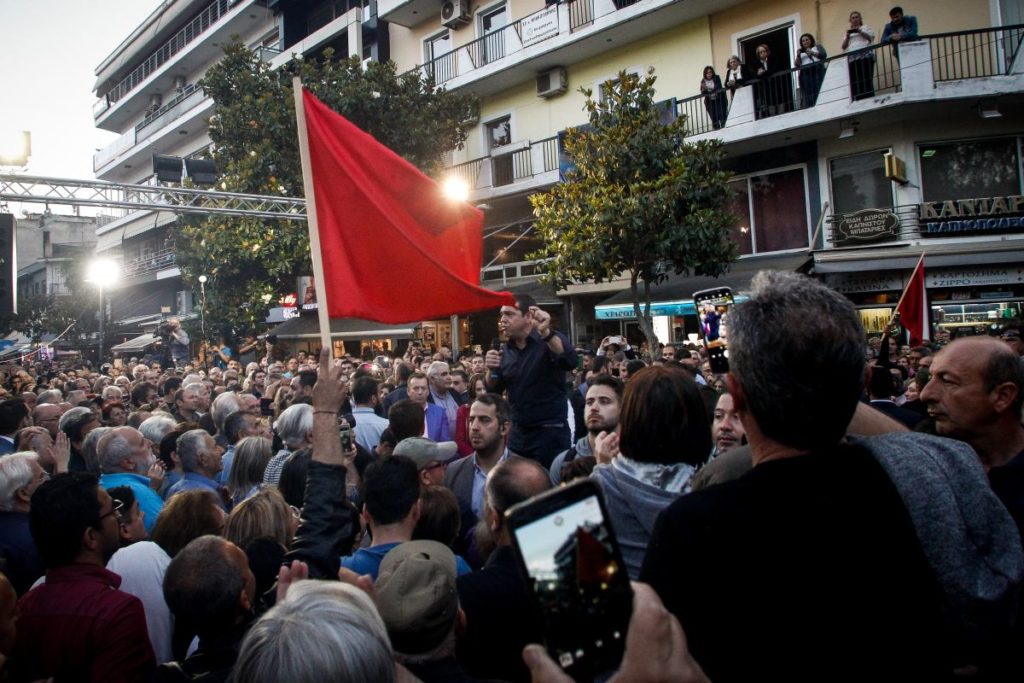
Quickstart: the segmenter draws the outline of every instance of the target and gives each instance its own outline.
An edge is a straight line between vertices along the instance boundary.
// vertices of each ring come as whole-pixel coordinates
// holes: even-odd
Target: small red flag
[[[393,324],[433,319],[516,304],[512,295],[478,286],[483,250],[482,230],[483,214],[471,205],[446,198],[437,183],[303,89],[304,104],[321,252],[324,280],[329,316],[340,318],[352,317]]]
[[[909,335],[909,342],[911,346],[918,346],[925,340],[930,339],[929,320],[925,287],[925,276],[923,263],[924,257],[923,254],[910,278],[909,282],[896,309],[900,316],[900,323]]]

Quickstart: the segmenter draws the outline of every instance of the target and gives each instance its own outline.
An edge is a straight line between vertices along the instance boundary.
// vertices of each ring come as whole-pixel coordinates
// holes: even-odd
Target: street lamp
[[[114,260],[107,258],[96,258],[90,263],[84,281],[93,283],[97,287],[99,295],[99,365],[102,366],[104,355],[104,340],[105,336],[104,327],[105,311],[103,297],[104,288],[108,288],[118,281],[120,274],[119,265]]]
[[[201,291],[200,313],[201,319],[201,330],[202,344],[207,345],[207,338],[205,328],[205,308],[206,304],[205,285],[208,280],[207,275],[203,274],[198,277],[198,281],[200,285]],[[207,370],[207,363],[208,347],[207,351],[203,353],[203,370]]]

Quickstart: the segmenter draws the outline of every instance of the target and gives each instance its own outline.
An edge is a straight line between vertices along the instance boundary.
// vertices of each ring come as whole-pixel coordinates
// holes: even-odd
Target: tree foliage
[[[208,125],[213,144],[210,154],[221,174],[217,190],[265,195],[300,196],[304,194],[296,131],[292,77],[298,74],[304,85],[322,101],[428,174],[440,170],[445,153],[464,144],[468,121],[477,108],[475,97],[440,90],[417,70],[399,75],[393,62],[371,62],[364,68],[358,58],[335,60],[330,49],[316,59],[295,59],[275,71],[253,51],[236,42],[225,49],[225,57],[207,72],[200,84],[217,105]],[[217,324],[237,328],[250,328],[263,319],[269,306],[281,295],[295,290],[295,277],[312,273],[306,222],[231,217],[185,218],[175,236],[175,252],[185,280],[198,290],[197,277],[205,273],[210,281],[206,284],[208,329],[215,333]]]
[[[723,150],[719,141],[684,143],[685,119],[680,117],[665,125],[655,98],[653,69],[644,77],[621,72],[617,79],[601,85],[602,98],[594,99],[592,91],[583,88],[590,126],[567,131],[565,147],[575,166],[562,183],[530,198],[537,218],[535,227],[545,244],[533,257],[547,259],[546,280],[560,286],[587,281],[602,282],[628,274],[636,316],[652,350],[657,347],[650,314],[650,286],[666,279],[671,273],[719,276],[736,257],[736,246],[727,240],[732,218],[724,209],[729,198],[728,173],[721,169]]]

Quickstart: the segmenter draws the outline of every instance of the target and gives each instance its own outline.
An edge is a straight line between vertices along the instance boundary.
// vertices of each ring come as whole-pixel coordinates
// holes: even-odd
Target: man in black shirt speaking
[[[513,410],[513,424],[508,445],[509,451],[535,460],[548,468],[555,456],[569,447],[570,433],[567,421],[568,405],[565,385],[566,373],[576,366],[576,357],[573,347],[565,335],[551,328],[551,315],[537,306],[534,300],[526,295],[516,295],[516,306],[502,306],[498,325],[506,340],[500,349],[488,350],[485,361],[488,371],[486,382],[488,392],[501,393],[506,391]]]

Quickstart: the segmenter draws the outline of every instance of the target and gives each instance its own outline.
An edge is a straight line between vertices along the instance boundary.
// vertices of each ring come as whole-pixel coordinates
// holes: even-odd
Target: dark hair
[[[484,373],[474,373],[469,379],[468,384],[470,401],[475,400],[477,396],[476,389],[477,382],[483,381],[486,389],[486,381]]]
[[[108,493],[113,500],[120,501],[123,506],[121,512],[121,519],[127,519],[136,500],[134,492],[129,486],[119,486],[108,489]]]
[[[708,65],[706,66],[705,66],[702,72],[702,78],[705,77],[708,70],[711,70],[713,76],[717,74],[716,73],[712,65]]]
[[[629,360],[626,364],[626,369],[629,376],[632,377],[634,374],[647,367],[646,363],[640,359]]]
[[[173,376],[166,379],[161,386],[160,391],[160,396],[166,396],[171,393],[178,391],[182,383],[182,379]],[[176,400],[179,397],[175,396]]]
[[[22,421],[30,414],[27,405],[24,400],[20,398],[10,399],[0,402],[0,434],[10,434],[17,430]]]
[[[131,391],[130,395],[130,399],[133,405],[137,407],[144,405],[147,394],[151,391],[157,392],[157,387],[150,383],[146,382],[142,382],[134,387]]]
[[[286,461],[282,467],[278,487],[280,492],[288,504],[300,508],[304,507],[308,470],[312,455],[312,447],[304,447],[295,451]]]
[[[171,454],[177,450],[177,442],[180,436],[187,432],[199,427],[197,423],[178,423],[175,427],[164,436],[159,445],[159,458],[169,472],[175,467]]]
[[[352,399],[356,405],[365,405],[370,403],[373,397],[377,394],[379,384],[371,375],[365,375],[357,378],[353,381],[352,388]]]
[[[389,426],[397,442],[409,437],[422,436],[424,427],[424,414],[423,407],[410,399],[404,399],[395,403],[391,408],[388,414]]]
[[[239,410],[231,413],[225,418],[224,425],[224,436],[229,444],[235,444],[240,440],[242,432],[249,427],[247,418],[248,414]]]
[[[406,383],[409,377],[416,369],[410,364],[403,361],[398,363],[397,376],[400,383]]]
[[[1019,418],[1024,400],[1024,361],[1007,345],[1003,344],[1001,348],[991,354],[983,370],[983,379],[986,391],[990,392],[999,385],[1008,382],[1013,383],[1017,389],[1017,394],[1010,411]]]
[[[808,33],[803,33],[798,40],[798,46],[802,46],[802,39],[805,37],[809,37],[812,44],[812,47],[817,44],[815,38],[812,34]]]
[[[611,359],[606,355],[600,356],[595,356],[591,366],[591,370],[595,373],[599,373],[605,366],[609,364]]]
[[[32,496],[29,518],[30,532],[40,557],[47,568],[54,568],[71,564],[80,551],[83,535],[89,527],[96,527],[101,523],[100,516],[101,506],[97,494],[99,486],[98,479],[93,473],[71,472],[58,475],[40,485]]]
[[[101,411],[104,419],[108,419],[109,421],[111,411],[115,408],[120,408],[126,412],[127,411],[123,403],[117,400],[104,402],[101,409]]]
[[[365,470],[363,484],[363,497],[368,513],[376,525],[387,525],[402,521],[409,513],[420,496],[420,486],[417,466],[413,460],[403,456],[394,456],[371,463]]]
[[[611,388],[621,401],[624,389],[624,385],[620,378],[610,375],[600,374],[592,377],[587,386],[588,389],[595,386],[603,386]]]
[[[379,443],[384,443],[390,445],[392,448],[397,445],[398,441],[395,437],[394,434],[389,426],[382,431],[379,441]]]
[[[245,586],[245,578],[241,570],[228,555],[228,541],[216,535],[204,535],[189,542],[172,560],[168,566],[163,580],[163,590],[166,603],[180,625],[187,630],[200,635],[222,633],[233,627],[240,608],[239,597]]]
[[[868,386],[869,394],[872,397],[888,399],[895,393],[895,386],[893,381],[893,377],[888,368],[875,365],[872,367]]]
[[[301,387],[312,388],[315,384],[317,380],[317,373],[313,370],[306,369],[300,371],[297,376],[299,380],[299,386]]]
[[[560,471],[560,483],[565,484],[569,483],[574,480],[589,477],[597,464],[595,456],[579,456],[570,461],[563,464]]]
[[[486,393],[476,397],[475,401],[495,408],[496,416],[500,424],[508,423],[512,421],[512,411],[509,402],[498,394],[490,393]]]
[[[223,532],[224,519],[216,494],[209,488],[186,490],[173,496],[166,501],[151,533],[151,540],[161,547],[170,557],[174,557],[193,540],[204,535],[218,535]]]
[[[889,11],[889,15],[891,16],[896,13],[903,14],[904,12],[902,7],[900,6],[895,6]]]
[[[683,462],[696,466],[706,460],[712,448],[711,432],[706,410],[697,384],[687,373],[667,366],[644,368],[631,378],[625,389],[619,420],[621,452],[630,458],[643,462],[665,464]]]
[[[516,307],[521,313],[525,315],[531,307],[537,306],[536,300],[531,296],[527,294],[515,294],[514,296],[516,303]]]
[[[422,487],[420,495],[421,507],[420,517],[412,534],[412,540],[433,540],[450,547],[459,534],[461,523],[458,501],[453,492],[444,486],[431,485]]]

